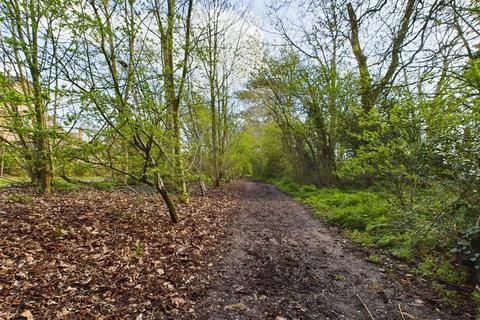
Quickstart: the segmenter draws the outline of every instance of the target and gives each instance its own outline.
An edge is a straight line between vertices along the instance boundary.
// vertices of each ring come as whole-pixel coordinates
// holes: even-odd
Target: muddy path
[[[233,191],[241,198],[239,207],[232,218],[226,243],[210,264],[211,268],[202,276],[204,285],[190,297],[197,301],[194,313],[198,319],[387,319],[474,319],[465,310],[445,309],[431,299],[426,288],[414,282],[406,283],[397,275],[385,272],[383,267],[367,261],[368,253],[347,241],[333,228],[325,226],[320,220],[313,218],[309,208],[297,203],[268,184],[245,180],[236,184]]]

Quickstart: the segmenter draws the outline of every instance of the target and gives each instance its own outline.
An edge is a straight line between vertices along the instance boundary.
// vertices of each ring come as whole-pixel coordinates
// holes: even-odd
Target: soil
[[[456,307],[442,305],[433,295],[426,281],[397,272],[386,272],[385,266],[372,263],[366,260],[369,252],[346,240],[336,228],[326,226],[321,220],[314,218],[310,209],[296,202],[270,185],[252,181],[240,181],[232,190],[240,199],[235,213],[231,215],[224,246],[211,258],[210,269],[202,274],[203,285],[192,292],[188,298],[195,301],[195,312],[189,314],[187,318],[208,319],[383,319],[474,319],[471,301]]]

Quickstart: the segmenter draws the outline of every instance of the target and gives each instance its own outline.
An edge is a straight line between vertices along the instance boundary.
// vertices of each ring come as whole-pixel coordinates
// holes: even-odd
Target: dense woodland
[[[66,187],[89,185],[136,188],[144,187],[156,191],[166,205],[172,224],[183,220],[177,207],[188,205],[192,194],[207,194],[219,186],[246,176],[269,182],[313,207],[321,218],[344,229],[348,237],[364,245],[382,248],[397,258],[414,264],[419,275],[458,285],[480,281],[480,163],[480,1],[413,0],[400,1],[314,0],[271,1],[260,15],[256,4],[229,0],[0,0],[0,158],[2,183],[22,182],[36,187],[39,192],[47,194]]]

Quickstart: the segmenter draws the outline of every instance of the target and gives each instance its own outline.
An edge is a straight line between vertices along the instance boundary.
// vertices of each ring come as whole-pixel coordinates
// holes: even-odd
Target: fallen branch
[[[358,294],[357,292],[356,294],[357,298],[358,298],[368,313],[371,319],[374,320],[375,320],[375,319],[367,306]]]
[[[399,311],[403,320],[405,320],[405,318],[403,312],[401,308],[401,304],[399,303],[398,305]]]
[[[139,193],[136,189],[132,187],[127,184],[125,184],[124,187],[137,194],[139,194]]]

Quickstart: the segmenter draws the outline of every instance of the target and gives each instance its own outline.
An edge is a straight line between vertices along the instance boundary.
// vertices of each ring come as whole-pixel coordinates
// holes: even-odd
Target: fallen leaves
[[[32,314],[29,310],[25,310],[20,314],[24,319],[29,320],[34,320],[34,318]]]
[[[173,297],[172,299],[172,303],[177,307],[178,307],[184,304],[185,302],[185,300],[183,298],[179,297]]]
[[[95,318],[110,319],[128,318],[135,319],[172,318],[182,310],[192,312],[192,302],[188,300],[188,292],[195,284],[199,270],[207,267],[208,254],[218,246],[228,214],[236,200],[220,189],[206,198],[192,198],[190,206],[179,205],[180,223],[174,226],[169,223],[163,203],[157,194],[140,194],[117,191],[90,191],[54,193],[48,196],[39,196],[28,190],[5,189],[0,191],[0,318],[45,319]],[[12,194],[24,194],[22,198],[30,201],[16,201]]]

